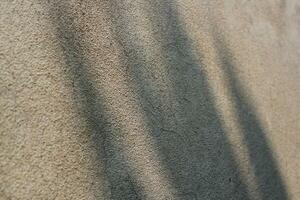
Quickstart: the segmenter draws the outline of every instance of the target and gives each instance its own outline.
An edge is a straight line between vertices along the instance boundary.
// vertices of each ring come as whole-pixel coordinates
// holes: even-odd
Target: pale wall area
[[[88,0],[84,1],[68,0],[24,0],[18,1],[2,0],[0,4],[0,167],[0,200],[85,199],[137,199],[238,200],[296,200],[300,198],[300,2],[296,0],[183,0]]]

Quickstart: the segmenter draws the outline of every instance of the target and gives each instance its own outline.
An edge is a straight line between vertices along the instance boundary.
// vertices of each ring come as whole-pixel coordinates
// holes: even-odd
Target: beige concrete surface
[[[7,200],[122,199],[185,200],[253,200],[300,200],[300,2],[296,0],[184,0],[84,0],[20,0],[1,0],[0,8],[0,200]]]

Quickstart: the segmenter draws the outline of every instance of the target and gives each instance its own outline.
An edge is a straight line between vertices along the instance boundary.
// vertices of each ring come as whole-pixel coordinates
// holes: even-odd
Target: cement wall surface
[[[0,200],[75,200],[109,199],[128,200],[134,199],[165,200],[181,199],[188,200],[300,200],[300,4],[298,0],[148,0],[1,0],[0,7]]]

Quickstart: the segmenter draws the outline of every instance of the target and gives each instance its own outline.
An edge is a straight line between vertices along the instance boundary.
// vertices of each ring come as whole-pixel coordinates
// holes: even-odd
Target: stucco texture
[[[85,200],[104,199],[129,200],[133,199],[168,200],[300,200],[300,2],[296,0],[163,0],[19,0],[1,0],[0,9],[0,200]]]

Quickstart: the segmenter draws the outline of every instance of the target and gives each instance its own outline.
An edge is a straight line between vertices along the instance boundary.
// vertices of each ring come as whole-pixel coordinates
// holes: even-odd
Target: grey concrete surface
[[[20,1],[2,0],[0,4],[0,163],[0,200],[87,199],[129,199],[240,200],[298,200],[300,196],[300,135],[300,2],[296,0],[242,0],[183,0],[88,0],[84,1],[74,0],[59,1],[25,0]]]

